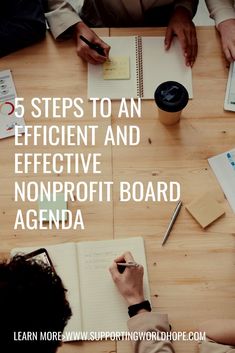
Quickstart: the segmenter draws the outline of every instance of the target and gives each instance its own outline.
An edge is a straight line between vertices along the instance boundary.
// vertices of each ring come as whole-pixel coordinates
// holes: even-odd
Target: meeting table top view
[[[11,249],[18,247],[49,245],[58,243],[127,238],[139,236],[144,237],[153,310],[162,313],[167,313],[173,331],[195,331],[201,321],[216,318],[234,318],[235,314],[234,302],[235,296],[235,217],[208,162],[208,158],[235,148],[235,114],[223,109],[228,73],[228,65],[223,56],[218,35],[214,27],[197,27],[198,57],[192,69],[193,97],[182,112],[180,122],[169,127],[159,122],[157,109],[154,99],[141,100],[141,117],[117,117],[120,106],[120,100],[112,100],[112,114],[108,117],[101,117],[98,109],[96,119],[92,113],[92,102],[87,99],[87,64],[77,56],[75,45],[72,39],[56,43],[48,32],[44,41],[0,59],[0,70],[11,69],[18,97],[23,97],[25,110],[24,117],[26,125],[65,126],[69,124],[76,124],[83,128],[96,124],[98,132],[95,144],[82,145],[78,147],[68,146],[46,146],[40,143],[36,145],[16,146],[14,136],[0,141],[1,170],[0,175],[0,218],[1,258],[8,257]],[[14,228],[16,214],[19,207],[25,212],[31,208],[37,208],[37,201],[15,201],[14,190],[15,182],[26,181],[55,181],[95,181],[112,181],[111,200],[79,202],[74,199],[68,199],[68,208],[74,215],[78,206],[82,212],[85,225],[84,229],[31,229]],[[73,173],[66,175],[63,172],[46,176],[40,168],[38,173],[30,173],[26,176],[15,173],[14,155],[18,152],[45,153],[68,153],[72,152],[101,154],[100,173],[95,175],[91,172],[77,174]],[[132,199],[127,202],[120,201],[120,184],[123,180],[132,184],[139,181],[145,186],[151,182],[154,186],[159,181],[180,183],[182,207],[166,244],[162,247],[162,241],[176,204],[162,199],[158,201],[144,200],[136,201]],[[78,97],[82,98],[85,113],[83,117],[76,120],[70,114],[64,119],[56,119],[51,116],[35,119],[32,115],[31,100],[35,97],[68,97],[74,99]],[[225,214],[206,228],[202,228],[189,213],[185,207],[199,196],[209,192],[224,208]],[[93,341],[65,343],[59,348],[59,352],[73,353],[107,352],[132,353],[131,341],[121,341],[103,340]],[[137,146],[111,144],[103,145],[104,137],[109,125],[114,130],[118,127],[139,126],[140,140]],[[166,28],[105,28],[96,30],[98,34],[105,37],[124,36],[164,36]],[[193,353],[197,351],[197,342],[186,342],[181,340],[174,342],[175,351],[182,353]]]

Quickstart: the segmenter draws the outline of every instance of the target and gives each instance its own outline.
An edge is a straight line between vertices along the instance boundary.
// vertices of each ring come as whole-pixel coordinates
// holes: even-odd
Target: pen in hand
[[[81,35],[80,34],[80,39],[85,43],[92,49],[96,51],[99,55],[106,57],[106,55],[104,49],[105,48],[103,48],[98,44],[93,43],[91,42],[83,36]]]
[[[139,264],[133,261],[129,261],[127,262],[118,262],[116,263],[119,271],[121,273],[123,273],[126,267],[130,268],[134,267],[138,267],[139,265]]]
[[[115,263],[119,266],[130,267],[138,267],[139,265],[139,264],[133,261],[129,261],[127,262],[121,262]]]

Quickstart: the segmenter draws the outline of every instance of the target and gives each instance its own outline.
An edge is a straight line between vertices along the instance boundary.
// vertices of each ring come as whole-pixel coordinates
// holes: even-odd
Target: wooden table
[[[145,240],[152,301],[155,311],[168,312],[173,331],[189,331],[196,330],[198,323],[204,320],[214,318],[235,318],[235,269],[234,250],[235,218],[207,162],[209,157],[233,148],[235,143],[235,120],[233,113],[224,112],[223,105],[228,69],[222,55],[218,37],[214,28],[197,28],[199,47],[198,57],[193,69],[193,82],[194,98],[184,111],[180,124],[167,128],[158,121],[156,107],[154,101],[143,101],[142,106],[142,119],[116,119],[117,103],[113,103],[113,117],[109,119],[96,119],[101,135],[108,125],[134,124],[141,126],[141,143],[136,147],[102,147],[100,140],[91,152],[102,152],[102,175],[100,180],[112,180],[116,183],[121,180],[131,181],[138,180],[143,182],[160,180],[181,182],[182,198],[184,205],[207,190],[213,192],[226,208],[226,215],[205,230],[200,228],[183,207],[165,248],[161,248],[161,241],[175,205],[168,203],[120,203],[117,187],[114,188],[112,203],[83,203],[82,208],[86,224],[85,231],[14,231],[13,226],[17,208],[23,205],[14,203],[14,154],[17,149],[14,145],[14,139],[1,140],[0,205],[0,220],[1,256],[7,256],[11,248],[45,243],[52,244],[60,242],[107,239],[126,237],[142,236]],[[83,97],[86,101],[86,66],[76,55],[73,41],[55,44],[48,34],[45,41],[1,59],[0,70],[11,67],[19,96],[24,97],[26,109],[25,119],[27,124],[35,123],[30,114],[30,98],[35,97]],[[71,353],[110,352],[132,353],[131,342],[86,342],[63,345],[59,352]],[[120,29],[100,30],[99,35],[164,35],[164,29],[143,29]],[[197,352],[196,342],[181,342],[175,342],[176,352],[187,353]],[[25,151],[45,151],[45,149],[37,147],[25,147]],[[89,113],[80,123],[94,122]],[[44,175],[30,176],[35,180],[48,180]],[[57,175],[50,179],[65,180],[67,176]],[[81,176],[81,179],[92,180],[93,175]],[[89,146],[78,150],[85,153],[90,150]],[[75,210],[75,205],[70,201],[69,209]],[[86,111],[91,112],[90,103],[87,103]],[[53,119],[46,119],[45,124],[51,124]],[[23,209],[27,209],[30,204],[24,204]],[[66,123],[71,123],[72,119],[67,118]],[[59,119],[56,124],[63,123]]]

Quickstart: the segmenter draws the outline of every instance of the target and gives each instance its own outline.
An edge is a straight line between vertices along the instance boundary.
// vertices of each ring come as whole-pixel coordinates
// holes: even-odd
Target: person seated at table
[[[215,20],[216,27],[220,34],[221,38],[221,43],[224,54],[226,58],[229,62],[233,62],[235,59],[235,13],[234,0],[205,0],[211,17]]]
[[[4,353],[22,352],[27,353],[55,353],[61,342],[56,339],[52,341],[38,339],[37,334],[41,332],[62,332],[71,315],[71,310],[65,296],[66,292],[60,278],[55,273],[52,268],[41,262],[30,259],[26,260],[23,256],[16,256],[8,262],[4,262],[0,263],[0,308],[2,325],[0,330],[1,348]],[[115,260],[110,269],[113,279],[129,307],[129,312],[132,317],[128,320],[128,326],[131,331],[145,331],[149,329],[159,331],[170,331],[167,315],[148,312],[151,308],[149,303],[145,301],[143,290],[143,267],[140,265],[134,268],[126,268],[124,272],[120,274],[116,262],[134,260],[131,253],[127,252]],[[139,353],[174,352],[172,344],[168,341],[151,342],[147,341],[134,342],[135,347],[134,351]],[[36,334],[36,339],[30,338],[33,334]],[[144,305],[139,304],[144,301]]]
[[[32,260],[26,260],[23,256],[15,257],[9,262],[0,262],[0,312],[1,328],[0,332],[1,352],[6,353],[14,353],[18,352],[29,353],[55,353],[60,344],[60,340],[40,340],[40,332],[62,332],[71,315],[71,311],[65,295],[66,293],[60,278],[55,274],[51,268],[42,263],[37,263]],[[37,339],[30,338],[30,334],[38,335]]]
[[[46,26],[44,14],[44,10],[42,4],[42,0],[1,0],[0,11],[0,57],[7,55],[15,51],[33,44],[41,40],[45,37],[46,30]]]
[[[8,262],[4,262],[0,263],[0,310],[2,323],[0,332],[1,348],[4,353],[22,352],[27,353],[55,353],[61,342],[57,340],[50,341],[30,338],[32,333],[37,335],[41,332],[62,332],[71,315],[71,310],[66,299],[66,291],[59,276],[55,274],[52,268],[41,262],[30,259],[26,260],[23,256],[16,256]],[[145,331],[150,328],[156,330],[169,331],[169,326],[166,315],[148,312],[151,310],[149,302],[141,308],[139,303],[144,301],[143,286],[143,268],[140,264],[137,268],[126,268],[124,272],[120,274],[117,267],[116,262],[133,260],[132,254],[128,252],[116,260],[110,268],[112,277],[122,295],[125,299],[128,306],[132,305],[139,304],[137,308],[133,306],[131,312],[132,317],[128,322],[129,329],[135,331]],[[135,352],[143,353],[146,352],[174,352],[170,341],[160,342],[154,342],[153,350],[149,351],[152,345],[147,340],[139,343],[135,342]]]
[[[94,64],[102,64],[108,57],[110,47],[99,38],[89,27],[129,27],[152,26],[168,26],[166,31],[165,40],[166,51],[170,48],[173,37],[177,35],[181,45],[185,58],[186,65],[192,66],[197,56],[197,40],[195,27],[192,20],[197,8],[198,0],[137,0],[133,1],[115,0],[70,0],[72,5],[63,0],[48,0],[48,12],[46,15],[52,33],[55,39],[58,39],[69,34],[73,33],[76,39],[77,51],[78,55],[88,62]],[[88,46],[80,39],[80,35],[103,48],[105,56],[99,54]]]
[[[206,335],[208,339],[204,344],[205,347],[208,347],[208,351],[216,353],[235,353],[235,319],[218,319],[216,320],[210,320],[205,322],[200,325],[200,331],[206,332]]]
[[[62,332],[71,315],[71,310],[66,297],[66,291],[59,276],[49,266],[31,259],[26,260],[23,256],[16,256],[8,262],[0,262],[0,308],[2,325],[0,330],[1,348],[4,353],[14,353],[18,352],[31,353],[55,353],[61,343],[60,339],[48,340],[33,339],[34,335],[41,332]],[[167,315],[151,311],[151,306],[144,296],[143,283],[143,267],[139,265],[135,267],[126,267],[124,271],[120,274],[117,262],[135,262],[131,252],[127,252],[115,259],[109,270],[113,280],[127,304],[130,318],[127,323],[130,331],[137,332],[169,332],[170,328]],[[231,353],[235,352],[235,347],[224,346],[224,344],[234,345],[234,332],[228,324],[221,329],[227,334],[226,339],[222,338],[219,331],[211,324],[202,326],[202,330],[207,329],[209,339],[215,339],[220,343],[216,344],[210,340],[202,343],[201,348],[201,353]],[[134,353],[175,353],[173,346],[169,340],[152,340],[137,340],[133,341]]]
[[[120,293],[124,298],[129,308],[129,312],[134,316],[129,319],[127,323],[130,331],[147,332],[145,331],[154,332],[162,331],[169,332],[170,330],[170,326],[168,322],[168,318],[166,314],[161,314],[157,312],[150,312],[151,307],[146,306],[146,300],[144,296],[143,283],[143,268],[140,264],[136,267],[126,267],[123,273],[120,273],[118,267],[117,262],[134,262],[134,258],[130,252],[127,252],[115,260],[110,268],[110,270],[113,280],[117,287]],[[198,331],[206,333],[207,338],[199,344],[200,349],[200,353],[235,353],[235,320],[216,320],[203,323]],[[133,342],[135,353],[175,353],[172,343],[168,340],[160,341],[152,341],[138,340]]]

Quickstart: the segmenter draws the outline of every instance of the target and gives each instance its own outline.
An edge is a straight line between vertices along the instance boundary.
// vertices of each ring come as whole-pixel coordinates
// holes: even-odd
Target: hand
[[[173,39],[174,34],[178,36],[185,58],[185,62],[187,66],[191,66],[192,67],[195,61],[197,54],[197,48],[198,50],[196,32],[194,23],[192,21],[191,16],[189,12],[186,8],[178,6],[175,10],[169,22],[168,29],[167,27],[165,38],[165,47],[167,51],[170,47]]]
[[[218,29],[220,33],[221,37],[221,42],[222,46],[226,59],[230,62],[234,61],[235,59],[235,19],[230,19],[220,23],[218,26]]]
[[[80,22],[75,25],[75,33],[77,45],[77,54],[86,61],[92,64],[101,64],[105,62],[108,58],[108,55],[111,47],[104,42],[88,27],[82,22]],[[92,49],[85,43],[80,39],[80,35],[82,35],[87,39],[93,43],[96,44],[100,45],[104,50],[105,54],[105,56],[100,55],[93,49]]]
[[[201,324],[199,328],[200,333],[201,332],[206,332],[206,336],[210,339],[217,342],[225,345],[229,345],[234,346],[235,344],[235,320],[233,319],[212,319]]]
[[[139,303],[145,300],[144,298],[143,285],[143,275],[144,271],[143,266],[139,265],[138,267],[126,267],[123,273],[120,273],[118,269],[117,262],[123,262],[134,261],[133,255],[129,252],[125,252],[123,255],[115,259],[112,265],[109,269],[112,276],[113,280],[117,287],[120,293],[124,298],[129,306]]]

